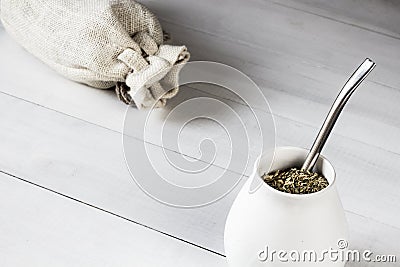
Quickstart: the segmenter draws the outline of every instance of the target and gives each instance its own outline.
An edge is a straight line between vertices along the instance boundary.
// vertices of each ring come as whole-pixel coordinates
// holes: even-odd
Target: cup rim
[[[260,161],[263,156],[267,153],[272,153],[267,150],[262,153],[257,159],[255,165],[255,174],[259,180],[260,179],[263,186],[272,192],[279,195],[287,198],[298,199],[306,199],[320,196],[330,191],[336,183],[336,172],[331,162],[324,156],[320,154],[317,160],[321,159],[328,164],[331,168],[333,172],[332,178],[327,187],[317,192],[306,194],[294,194],[280,191],[267,184],[260,175],[259,173]],[[299,147],[289,146],[281,146],[279,147],[275,147],[273,151],[273,161],[277,150],[297,150],[308,151],[307,149]]]

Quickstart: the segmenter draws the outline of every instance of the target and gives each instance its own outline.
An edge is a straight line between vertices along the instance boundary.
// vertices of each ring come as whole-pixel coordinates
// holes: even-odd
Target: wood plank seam
[[[52,193],[69,200],[77,202],[90,208],[93,208],[110,215],[125,220],[129,222],[145,228],[149,230],[153,231],[185,243],[195,247],[206,251],[212,253],[221,257],[226,257],[224,254],[194,243],[175,236],[146,225],[115,213],[96,206],[78,199],[56,191],[25,179],[17,176],[5,171],[0,170],[0,172],[6,175],[11,178],[19,180],[20,182],[24,182],[33,186]],[[367,217],[354,212],[353,211],[345,210],[346,213],[349,213],[371,221],[391,228],[396,230],[400,230],[400,228],[395,226],[391,225],[378,221],[373,218]]]
[[[372,29],[359,25],[341,20],[338,19],[313,12],[299,8],[290,6],[279,2],[267,0],[268,1],[276,5],[286,8],[299,11],[308,14],[313,15],[336,22],[340,23],[354,27],[371,32],[395,39],[400,40],[399,36],[396,36],[386,33]]]
[[[90,124],[96,126],[97,126],[110,131],[122,134],[122,131],[118,131],[90,121],[59,111],[55,109],[50,108],[23,98],[15,96],[0,90],[0,93],[35,105],[55,112]],[[370,146],[388,153],[398,156],[400,156],[400,153],[393,151],[388,150],[370,143],[368,143],[340,134],[336,133],[332,133],[333,136],[336,136],[351,140],[358,143]],[[198,91],[230,101],[245,106],[244,104],[236,100],[213,94],[198,88],[193,87],[189,85],[185,85],[194,90]],[[311,127],[316,129],[316,127],[312,125],[303,122],[299,122],[285,116],[272,112],[272,115],[306,126]],[[141,141],[144,140],[140,138],[135,136],[127,135],[131,138]],[[256,107],[250,107],[252,108],[270,114],[270,113],[260,108]],[[181,153],[174,150],[166,147],[161,147],[172,152]],[[194,157],[190,155],[182,154],[193,159],[200,160],[201,162],[201,159]],[[158,145],[147,141],[143,141],[149,144],[159,147]],[[234,170],[231,170],[233,173],[240,174]],[[223,168],[221,166],[212,164],[214,166]]]
[[[400,227],[397,227],[393,225],[388,224],[384,222],[378,221],[373,218],[368,217],[354,212],[349,210],[346,210],[345,208],[345,212],[361,217],[365,219],[370,220],[385,226],[396,230],[400,230]]]
[[[343,135],[339,133],[332,133],[333,136],[342,137],[342,138],[351,140],[357,143],[363,144],[369,146],[370,146],[388,153],[393,154],[400,157],[400,153],[399,153],[395,151],[391,151],[376,145],[358,140],[348,136]],[[232,99],[216,95],[201,89],[193,87],[189,85],[185,85],[191,88],[191,89],[203,92],[213,96],[215,96],[225,100],[231,101],[237,104],[239,104],[245,106],[242,102]],[[316,127],[308,123],[300,122],[283,115],[272,112],[272,115],[296,123],[317,129]],[[270,112],[264,110],[258,107],[252,107],[250,108],[255,109],[265,113],[270,114]]]
[[[56,191],[46,187],[22,178],[10,173],[0,169],[0,173],[1,173],[10,177],[29,184],[32,186],[37,187],[57,195],[65,198],[79,203],[88,207],[93,208],[105,213],[119,218],[128,221],[137,225],[156,232],[169,237],[193,246],[225,258],[225,255],[194,243],[172,235],[154,228],[133,220],[115,213],[93,205],[89,203],[82,201],[78,199]]]
[[[264,50],[277,55],[285,55],[279,51],[268,48],[242,40],[229,37],[229,36],[221,34],[217,34],[191,26],[179,24],[171,20],[164,18],[160,17],[160,21],[163,23],[170,24],[179,27],[181,27],[194,32],[198,32],[221,40],[236,43],[236,44],[246,46],[250,48]],[[327,70],[336,73],[341,70],[336,68],[325,65],[319,62],[318,65]],[[396,88],[392,86],[374,80],[371,78],[366,80],[389,88]],[[261,66],[260,64],[255,63],[250,61],[246,61],[246,63],[249,63],[255,66]],[[299,56],[292,55],[292,57],[299,59],[304,61],[305,59]],[[343,71],[339,73],[344,75]],[[395,38],[399,41],[400,39]],[[266,66],[262,66],[263,67],[266,68]]]

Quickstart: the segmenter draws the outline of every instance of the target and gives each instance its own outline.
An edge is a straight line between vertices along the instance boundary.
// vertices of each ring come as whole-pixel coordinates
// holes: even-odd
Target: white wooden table
[[[226,217],[237,190],[216,203],[199,209],[179,209],[163,205],[150,198],[133,183],[124,161],[121,143],[122,124],[126,107],[109,91],[96,90],[64,79],[22,49],[0,27],[0,212],[0,267],[29,266],[226,266],[223,245],[223,230]],[[398,262],[381,266],[400,266],[400,51],[400,4],[393,1],[362,1],[272,0],[228,1],[218,4],[214,1],[146,0],[146,4],[159,16],[165,29],[172,34],[175,43],[187,44],[194,60],[209,60],[222,62],[238,68],[254,79],[270,102],[277,126],[277,145],[309,147],[333,99],[353,69],[367,56],[375,60],[378,66],[348,104],[324,151],[337,170],[338,188],[351,229],[351,247],[359,249],[369,249],[378,254],[396,254]],[[349,263],[348,266],[365,266],[365,263]]]

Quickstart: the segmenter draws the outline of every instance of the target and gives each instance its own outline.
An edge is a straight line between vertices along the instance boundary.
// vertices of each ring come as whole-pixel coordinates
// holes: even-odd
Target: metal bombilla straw
[[[335,124],[345,105],[350,97],[361,83],[368,75],[372,71],[376,65],[373,61],[367,58],[356,70],[348,80],[343,87],[333,104],[318,134],[312,146],[302,167],[302,170],[308,171],[312,170]]]

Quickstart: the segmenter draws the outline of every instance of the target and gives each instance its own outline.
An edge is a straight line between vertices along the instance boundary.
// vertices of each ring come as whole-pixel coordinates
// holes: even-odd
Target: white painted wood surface
[[[36,186],[5,174],[0,173],[0,219],[1,223],[0,232],[1,239],[0,246],[0,265],[17,267],[24,266],[162,266],[180,266],[197,266],[225,266],[225,259],[219,256],[142,226],[112,215]]]
[[[237,189],[219,202],[199,209],[177,209],[163,205],[146,196],[133,182],[124,163],[121,141],[123,118],[126,107],[114,97],[113,92],[93,89],[65,80],[24,51],[0,29],[0,67],[1,71],[0,118],[0,170],[33,183],[29,184],[5,174],[0,176],[2,217],[0,221],[0,230],[11,245],[0,246],[0,265],[5,266],[17,266],[30,261],[42,266],[51,263],[58,266],[67,264],[66,257],[73,254],[76,262],[86,266],[97,266],[95,257],[86,259],[80,250],[99,254],[110,253],[108,260],[120,256],[121,265],[152,266],[223,266],[223,231],[225,219]],[[277,125],[277,144],[309,147],[335,95],[355,66],[366,56],[373,58],[379,66],[351,100],[324,151],[337,170],[339,191],[352,232],[351,246],[360,249],[368,248],[377,253],[399,255],[400,225],[400,195],[397,189],[400,185],[400,104],[400,44],[398,28],[399,6],[394,2],[369,0],[357,10],[353,9],[360,1],[339,1],[333,5],[330,1],[230,1],[220,5],[210,1],[143,1],[162,18],[163,26],[172,34],[175,42],[187,44],[195,59],[219,61],[236,67],[252,77],[269,100]],[[240,109],[241,103],[217,88],[210,86],[193,86],[184,88],[180,98],[186,94],[215,94],[221,96],[222,100]],[[169,248],[163,251],[165,258],[179,257],[178,263],[160,258],[147,257],[156,243]],[[117,242],[116,247],[92,245],[103,238],[109,242]],[[41,249],[48,249],[60,257],[51,262]],[[38,207],[45,223],[28,211]],[[26,235],[36,242],[25,245],[20,242]],[[83,224],[72,221],[71,216],[84,216]],[[83,233],[82,242],[73,247],[79,237],[72,232]],[[39,186],[58,192],[68,198],[44,191]],[[30,250],[23,259],[11,255]],[[260,112],[266,112],[262,105],[255,103],[254,108]],[[65,246],[57,246],[57,239],[65,238]],[[138,254],[121,253],[130,250],[140,250]],[[66,220],[72,224],[67,230],[62,223]],[[104,229],[114,229],[109,235],[104,235]],[[40,239],[41,235],[48,236],[47,243]],[[348,266],[364,266],[364,263],[353,263]],[[138,112],[137,119],[142,120],[144,115]],[[140,142],[140,128],[135,137]],[[379,14],[385,14],[385,20],[379,19]],[[31,221],[29,226],[20,222]],[[400,266],[395,263],[384,266]],[[5,231],[11,226],[14,231]],[[91,222],[98,227],[91,228]]]

